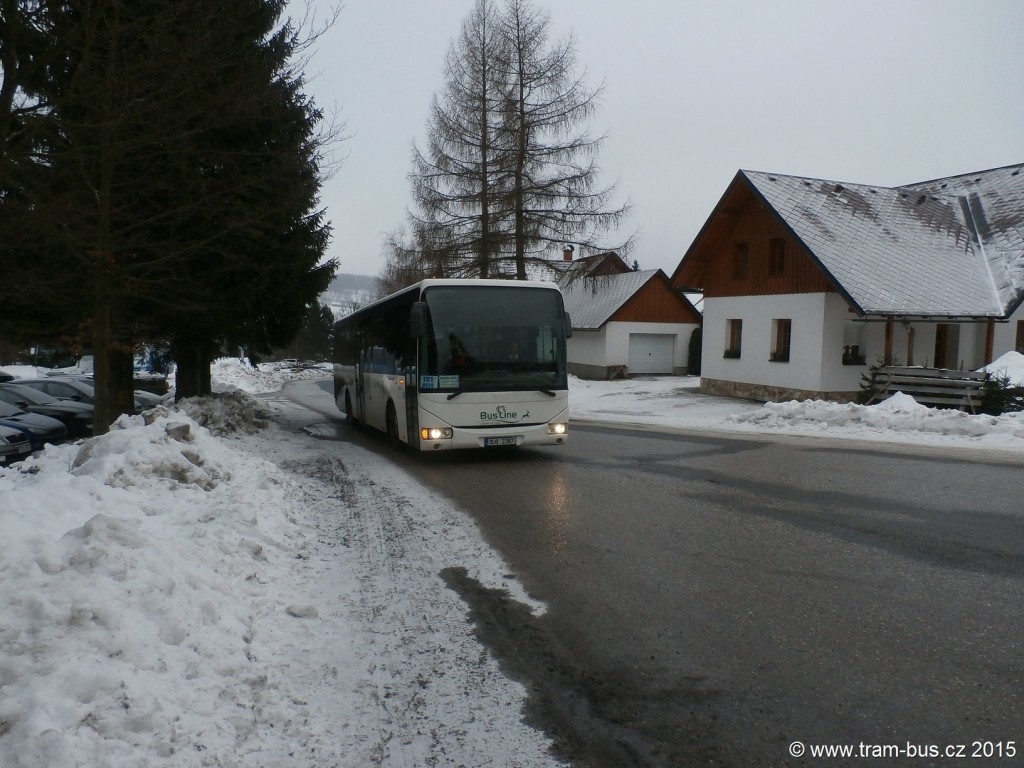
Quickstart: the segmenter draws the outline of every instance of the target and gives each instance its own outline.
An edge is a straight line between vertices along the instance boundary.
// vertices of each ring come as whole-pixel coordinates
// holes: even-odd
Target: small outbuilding
[[[685,374],[688,369],[688,359],[691,336],[700,328],[701,316],[686,296],[672,288],[664,270],[631,270],[616,253],[581,258],[564,271],[560,281],[566,309],[572,322],[573,334],[568,343],[568,372],[585,379],[609,379],[641,374]]]

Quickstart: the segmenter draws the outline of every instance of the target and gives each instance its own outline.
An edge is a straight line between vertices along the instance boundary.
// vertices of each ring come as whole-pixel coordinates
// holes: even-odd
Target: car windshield
[[[421,390],[447,392],[546,389],[563,389],[567,386],[563,318],[559,292],[549,289],[538,288],[435,286],[424,291],[424,299],[429,309],[429,328],[421,343],[421,368],[419,380]]]
[[[4,401],[0,401],[0,418],[22,415],[24,412],[19,408],[11,404]]]
[[[29,387],[25,386],[10,384],[12,385],[0,385],[0,400],[14,404],[21,402],[26,402],[38,405],[46,405],[59,404],[59,401],[49,395]]]
[[[81,402],[94,403],[95,394],[93,382],[82,379],[73,379],[65,377],[54,377],[44,381],[34,382],[30,385],[26,385],[57,399],[71,399]]]

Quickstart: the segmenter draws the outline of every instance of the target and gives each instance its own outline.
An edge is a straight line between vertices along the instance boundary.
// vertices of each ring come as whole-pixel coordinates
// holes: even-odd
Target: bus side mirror
[[[570,315],[568,313],[564,313],[564,318],[565,336],[567,339],[572,337],[572,327]]]
[[[426,332],[426,316],[427,308],[425,302],[415,302],[410,309],[410,336],[415,339],[422,338]]]

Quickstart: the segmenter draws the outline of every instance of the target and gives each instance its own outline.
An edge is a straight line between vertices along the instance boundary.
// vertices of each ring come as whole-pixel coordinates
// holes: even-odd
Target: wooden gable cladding
[[[650,280],[613,314],[610,320],[624,322],[649,322],[699,324],[702,320],[699,314],[687,300],[670,287],[668,279],[662,272]]]
[[[835,292],[822,271],[799,242],[794,239],[774,214],[765,208],[752,196],[736,220],[733,227],[725,231],[712,243],[708,243],[711,253],[704,277],[704,296],[709,297]],[[743,252],[747,253],[745,270],[741,265]]]
[[[795,240],[773,211],[753,192],[747,183],[737,178],[730,187],[673,275],[672,284],[678,289],[701,290],[706,297],[836,292],[827,277],[799,242]],[[773,269],[773,241],[781,240],[784,265],[781,270]],[[738,264],[745,249],[746,255],[746,268],[742,270]]]

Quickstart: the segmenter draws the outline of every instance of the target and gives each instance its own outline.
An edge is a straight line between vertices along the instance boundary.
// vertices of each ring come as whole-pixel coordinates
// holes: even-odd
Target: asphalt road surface
[[[545,601],[549,611],[538,619],[505,595],[481,588],[457,568],[442,574],[467,602],[481,638],[533,693],[529,719],[554,737],[559,753],[577,766],[957,765],[1024,764],[1024,509],[1020,461],[978,460],[972,454],[868,447],[819,440],[742,438],[716,433],[672,433],[574,424],[566,447],[506,452],[420,455],[387,452],[378,436],[345,426],[341,435],[386,455],[467,510],[531,595]],[[849,750],[849,756],[820,757],[819,749]]]

